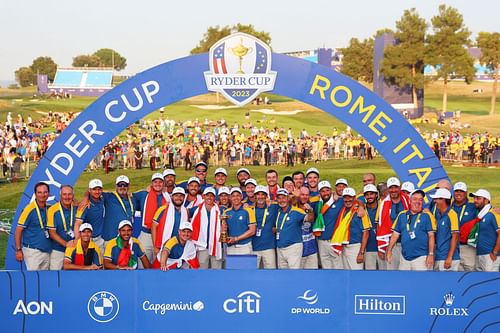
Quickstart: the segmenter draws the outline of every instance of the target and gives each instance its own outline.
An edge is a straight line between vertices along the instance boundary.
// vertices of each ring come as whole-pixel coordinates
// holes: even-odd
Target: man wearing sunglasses
[[[200,182],[200,195],[207,187],[211,187],[214,185],[207,183],[207,181],[208,165],[204,162],[197,162],[195,166],[195,174],[194,176],[198,178]],[[176,186],[181,187],[187,191],[188,189],[188,181],[185,181]]]

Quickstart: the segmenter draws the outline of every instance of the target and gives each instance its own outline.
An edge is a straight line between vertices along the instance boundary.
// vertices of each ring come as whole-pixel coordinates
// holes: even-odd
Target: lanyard
[[[123,201],[119,195],[115,192],[112,193],[114,194],[121,205],[126,215],[128,213],[125,206]],[[130,196],[128,196],[128,199],[131,210],[130,216],[132,217],[133,215],[133,207],[132,202],[130,198]]]
[[[62,222],[63,220],[64,231],[67,231],[67,226],[65,216],[62,207],[61,203],[59,203],[59,211],[61,216]],[[71,204],[70,209],[70,228],[73,227],[73,204]]]
[[[463,204],[460,215],[459,221],[461,222],[465,211],[466,205],[467,204]]]
[[[286,213],[283,218],[279,229],[278,230],[279,233],[281,231],[283,227],[285,222],[288,215],[288,213]],[[276,228],[278,228],[278,222],[281,214],[281,210],[279,213],[278,211],[278,216],[276,222]]]
[[[413,227],[413,231],[415,231],[418,224],[419,222],[420,224],[420,217],[421,213],[418,214]],[[410,228],[409,226],[411,223],[411,218],[408,214],[407,216],[408,222],[407,221],[406,228],[408,232],[410,232]]]
[[[266,207],[264,213],[263,220],[261,224],[261,229],[263,229],[265,225],[267,217],[268,209],[268,207]]]
[[[39,221],[40,226],[42,230],[45,230],[45,226],[44,226],[40,211],[40,210],[37,203],[35,201],[35,206],[37,214]],[[45,211],[46,214],[46,205],[44,209]]]

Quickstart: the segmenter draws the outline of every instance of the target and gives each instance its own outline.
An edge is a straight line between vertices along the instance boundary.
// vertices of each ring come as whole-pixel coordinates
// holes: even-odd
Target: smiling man
[[[133,226],[129,220],[123,220],[119,223],[118,230],[118,236],[109,241],[106,247],[104,255],[104,265],[105,269],[116,270],[133,270],[138,268],[138,260],[140,260],[143,268],[150,268],[150,263],[144,252],[144,251],[138,239],[132,237]]]

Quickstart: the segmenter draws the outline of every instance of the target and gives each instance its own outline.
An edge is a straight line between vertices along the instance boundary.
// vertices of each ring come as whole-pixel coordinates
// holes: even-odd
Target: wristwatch
[[[429,256],[433,256],[434,254],[435,253],[431,252],[427,255]]]
[[[23,248],[16,248],[16,252],[19,251],[23,250],[21,249]]]

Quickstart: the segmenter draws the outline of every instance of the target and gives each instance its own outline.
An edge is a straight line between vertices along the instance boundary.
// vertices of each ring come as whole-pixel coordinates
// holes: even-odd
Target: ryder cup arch
[[[213,68],[208,53],[187,57],[164,63],[141,73],[127,80],[98,99],[89,106],[64,130],[40,161],[26,187],[17,209],[12,230],[15,230],[17,220],[23,208],[32,198],[34,185],[40,180],[49,184],[51,194],[57,199],[59,187],[64,184],[74,184],[90,162],[106,144],[129,126],[155,110],[184,99],[208,93],[207,80],[204,74]],[[298,100],[318,108],[341,120],[368,140],[386,160],[403,181],[411,181],[419,188],[428,191],[434,188],[438,180],[448,177],[440,162],[416,130],[395,109],[374,93],[357,82],[333,70],[320,65],[296,58],[275,53],[269,53],[275,79],[273,93]],[[14,242],[14,235],[10,236],[7,250],[6,269],[19,269],[19,263],[15,261]],[[249,90],[247,98],[256,92]]]

